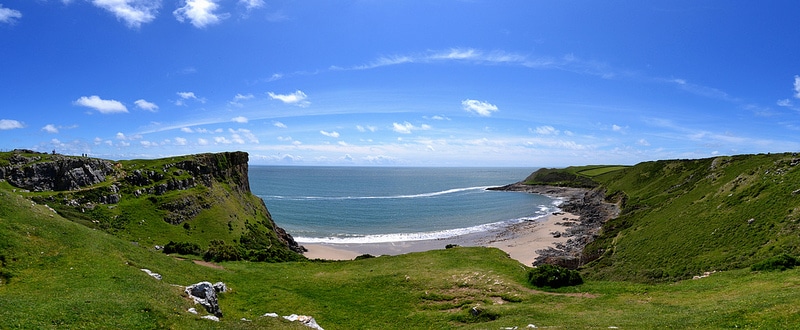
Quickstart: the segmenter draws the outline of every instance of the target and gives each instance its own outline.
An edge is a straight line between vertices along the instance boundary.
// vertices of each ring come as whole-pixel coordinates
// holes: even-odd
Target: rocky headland
[[[0,178],[38,203],[47,204],[68,219],[126,236],[126,229],[134,224],[145,225],[151,220],[146,215],[158,214],[164,222],[186,229],[184,237],[173,238],[195,241],[201,245],[210,244],[191,237],[194,220],[227,223],[227,230],[219,232],[219,241],[245,241],[259,248],[272,248],[273,237],[278,245],[300,254],[305,250],[284,230],[276,225],[262,200],[251,194],[248,176],[248,154],[244,152],[210,153],[152,160],[114,161],[83,156],[72,156],[18,149],[11,152],[0,153]],[[226,209],[224,219],[196,220],[218,212],[214,209]],[[162,246],[168,242],[154,242]],[[128,237],[137,242],[137,237]],[[142,210],[153,209],[151,213]]]
[[[583,256],[583,249],[596,238],[603,225],[607,220],[617,217],[621,211],[618,204],[607,202],[605,192],[601,189],[579,188],[542,185],[533,185],[520,182],[511,184],[499,187],[488,188],[489,190],[522,192],[539,194],[564,200],[558,207],[565,212],[571,213],[579,216],[578,221],[566,221],[561,224],[567,227],[560,235],[568,237],[567,241],[537,252],[538,256],[533,264],[537,265],[544,264],[554,264],[573,269],[577,268],[588,262]]]

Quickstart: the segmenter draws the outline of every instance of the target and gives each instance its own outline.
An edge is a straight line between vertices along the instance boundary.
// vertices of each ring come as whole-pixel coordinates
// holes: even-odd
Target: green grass
[[[601,257],[583,271],[585,282],[581,285],[545,291],[532,287],[526,280],[528,268],[495,248],[456,248],[343,262],[300,261],[279,263],[221,262],[222,269],[205,267],[152,250],[152,245],[172,240],[200,242],[222,236],[234,239],[246,232],[245,223],[267,219],[268,214],[254,195],[240,194],[226,182],[198,190],[173,192],[153,198],[126,198],[116,207],[105,206],[88,213],[74,211],[68,220],[28,198],[46,199],[47,193],[23,193],[0,181],[0,329],[86,328],[97,329],[219,329],[307,328],[287,320],[259,317],[265,313],[312,315],[324,329],[476,329],[525,328],[528,324],[555,329],[590,328],[789,328],[800,323],[800,269],[754,273],[748,266],[782,253],[799,255],[800,203],[795,193],[800,187],[800,164],[792,154],[725,157],[699,160],[646,162],[632,167],[592,166],[568,168],[573,183],[588,178],[623,204],[623,215],[609,222],[587,251]],[[224,319],[217,324],[186,312],[193,305],[176,285],[189,285],[200,281],[225,282],[231,290],[219,296]],[[215,201],[191,220],[189,229],[164,223],[161,205],[186,197]],[[125,163],[125,168],[161,168],[177,159]],[[164,276],[159,282],[139,270],[144,267]],[[694,280],[687,278],[717,269],[710,277]],[[548,170],[542,173],[559,180],[558,170]],[[483,312],[477,317],[469,313],[474,306]],[[228,159],[213,159],[221,166],[228,166]]]
[[[800,168],[792,154],[773,154],[724,157],[695,160],[676,160],[641,163],[633,167],[595,177],[611,195],[623,200],[623,212],[621,216],[606,223],[599,238],[588,247],[585,254],[595,257],[600,256],[586,273],[596,278],[647,281],[672,281],[693,276],[705,271],[744,268],[769,257],[783,253],[800,255],[800,236],[796,235],[800,227],[800,201],[794,192],[800,187]]]
[[[224,262],[223,269],[209,268],[178,260],[63,219],[46,208],[5,191],[0,191],[0,249],[6,261],[1,269],[13,275],[0,285],[0,328],[163,328],[186,329],[204,328],[247,329],[270,328],[305,329],[299,325],[285,320],[259,317],[265,313],[312,315],[324,329],[494,329],[512,327],[524,328],[529,324],[556,329],[585,328],[728,328],[734,327],[785,328],[800,322],[800,271],[752,272],[746,269],[714,273],[707,278],[663,284],[640,284],[616,281],[588,281],[582,285],[545,292],[526,284],[527,268],[496,249],[463,247],[345,262],[299,262],[277,263]],[[220,305],[225,315],[220,323],[203,320],[185,311],[193,304],[181,296],[182,289],[171,284],[187,285],[204,280],[225,282],[231,290],[220,295]],[[477,306],[497,318],[493,320],[470,317],[469,309]],[[162,282],[151,278],[139,268],[148,268],[163,275]]]

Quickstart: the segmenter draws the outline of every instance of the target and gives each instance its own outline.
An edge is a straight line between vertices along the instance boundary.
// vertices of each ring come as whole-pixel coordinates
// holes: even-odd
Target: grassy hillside
[[[151,160],[133,160],[116,162],[80,157],[20,152],[0,153],[0,166],[4,166],[9,182],[0,182],[0,186],[42,204],[48,205],[64,217],[87,227],[102,230],[128,241],[147,247],[163,246],[171,241],[197,245],[201,251],[210,251],[212,241],[216,241],[217,252],[223,251],[227,258],[266,261],[298,260],[303,257],[292,250],[282,229],[276,226],[262,200],[250,193],[247,175],[247,153],[202,154]],[[79,186],[62,182],[56,185],[75,187],[68,190],[43,190],[38,188],[49,182],[77,176],[76,182],[83,182],[87,172],[94,174],[101,171],[97,169],[106,169],[102,181]],[[13,187],[10,183],[13,177],[26,177],[40,184],[32,190]],[[215,259],[223,253],[214,253]]]
[[[587,188],[594,188],[599,185],[593,178],[602,175],[615,172],[626,168],[626,166],[610,165],[590,165],[586,166],[574,166],[561,169],[553,169],[543,168],[536,171],[523,180],[523,183],[531,185],[546,185],[564,187]]]
[[[800,157],[795,154],[762,154],[692,160],[672,160],[648,162],[624,169],[595,176],[594,180],[600,183],[610,196],[625,201],[621,216],[606,223],[599,238],[585,249],[586,259],[596,259],[584,273],[591,277],[606,279],[648,281],[670,281],[691,277],[705,271],[734,269],[748,267],[756,262],[781,253],[800,255]]]
[[[0,191],[0,329],[86,328],[163,329],[308,329],[280,318],[259,317],[265,313],[312,315],[324,329],[494,329],[510,327],[525,328],[528,324],[552,328],[721,328],[744,327],[785,328],[800,323],[800,270],[761,273],[742,270],[716,273],[705,279],[654,285],[604,281],[588,281],[583,285],[547,292],[537,290],[525,282],[526,268],[497,249],[483,248],[457,248],[344,262],[298,262],[276,263],[228,262],[220,264],[224,269],[209,268],[173,258],[108,234],[66,220],[45,207],[4,189]],[[193,305],[174,284],[184,285],[205,281],[224,281],[231,290],[220,295],[220,303],[224,316],[219,323],[202,319],[186,311]],[[147,268],[164,276],[159,282],[139,269]],[[474,306],[482,312],[476,317],[469,312]]]

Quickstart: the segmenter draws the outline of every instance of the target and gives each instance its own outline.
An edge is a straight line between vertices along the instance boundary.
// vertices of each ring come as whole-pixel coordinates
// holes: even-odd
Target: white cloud
[[[222,144],[231,144],[232,142],[233,141],[226,139],[228,138],[222,137],[215,137],[214,139],[215,143]]]
[[[393,123],[393,131],[403,134],[408,134],[412,133],[413,130],[427,130],[431,129],[431,126],[424,124],[420,126],[415,126],[412,124],[408,122],[404,122],[403,124],[398,123],[394,122],[396,123]]]
[[[784,107],[792,107],[793,105],[793,103],[788,99],[781,99],[783,100],[779,100],[775,103],[779,106]]]
[[[641,146],[650,146],[650,144],[647,140],[643,139],[641,139],[637,141],[637,144]]]
[[[159,107],[155,104],[147,101],[143,99],[139,99],[134,102],[140,109],[152,112],[156,112],[157,111]]]
[[[498,110],[497,106],[489,103],[470,99],[462,100],[462,105],[463,109],[469,112],[473,112],[481,116],[487,117],[492,115],[491,113]]]
[[[239,0],[238,2],[239,4],[244,6],[248,10],[264,7],[266,5],[265,4],[264,0]]]
[[[124,134],[120,132],[119,131],[116,135],[116,138],[120,140],[126,140],[126,138],[125,134]]]
[[[186,145],[188,141],[187,140],[187,139],[179,137],[176,137],[175,140],[175,144],[178,145]]]
[[[374,126],[367,126],[357,125],[356,127],[359,132],[364,132],[368,131],[372,132],[376,132],[378,128]]]
[[[46,132],[56,134],[54,133],[59,133],[59,131],[57,127],[56,127],[52,124],[48,124],[41,129],[41,130]]]
[[[272,92],[267,93],[271,99],[276,99],[281,101],[287,104],[291,104],[296,105],[302,107],[306,107],[310,105],[310,102],[306,100],[307,96],[304,92],[298,90],[291,94],[276,94]]]
[[[0,130],[6,130],[22,128],[25,126],[20,122],[16,120],[2,119],[0,119]]]
[[[0,23],[5,23],[12,24],[16,22],[16,19],[18,19],[22,17],[22,13],[20,11],[7,8],[4,8],[1,3],[0,6]]]
[[[335,131],[329,132],[322,130],[321,129],[320,134],[330,137],[337,138],[341,135],[339,133]]]
[[[197,99],[197,97],[194,92],[177,92],[177,95],[181,97],[183,99]]]
[[[284,137],[285,136],[279,136],[276,138],[280,141],[286,142],[294,140],[291,138],[293,137],[288,136]]]
[[[286,126],[285,124],[281,122],[275,121],[274,123],[273,121],[273,126],[280,128],[287,128],[287,124]]]
[[[209,144],[209,141],[203,138],[198,138],[197,143],[199,144],[197,145],[201,145],[204,146]]]
[[[96,110],[101,113],[105,114],[118,113],[127,113],[128,111],[126,107],[120,102],[115,100],[102,100],[98,95],[93,95],[88,97],[84,96],[75,101],[74,104],[81,106],[88,107]]]
[[[123,20],[130,28],[138,28],[144,23],[148,23],[154,20],[161,3],[161,0],[93,0],[92,3],[96,6],[106,10],[114,14],[119,19]]]
[[[621,132],[623,131],[623,127],[619,126],[615,124],[613,124],[612,127],[612,131],[617,132]]]
[[[430,118],[434,120],[447,120],[447,121],[451,120],[451,119],[445,116],[437,115],[434,116]]]
[[[250,143],[258,144],[260,142],[257,138],[250,130],[246,129],[239,129],[237,130],[229,129],[230,132],[233,133],[232,138],[234,138],[237,142],[241,144],[243,144],[245,138]]]
[[[219,5],[213,0],[184,0],[184,6],[173,11],[173,14],[179,22],[184,22],[185,20],[189,20],[191,24],[197,28],[204,28],[209,25],[219,23],[222,19],[227,18],[228,14],[217,14],[213,12],[219,8]]]
[[[194,132],[191,128],[187,127],[182,127],[180,130],[185,133],[192,133]]]
[[[543,135],[557,135],[561,132],[558,130],[551,126],[539,126],[541,127],[536,127],[534,130],[535,133]]]
[[[241,116],[238,116],[231,119],[231,121],[238,123],[247,123],[248,121],[249,120],[245,117]]]
[[[794,78],[794,90],[795,92],[794,97],[800,99],[800,76],[796,75]]]

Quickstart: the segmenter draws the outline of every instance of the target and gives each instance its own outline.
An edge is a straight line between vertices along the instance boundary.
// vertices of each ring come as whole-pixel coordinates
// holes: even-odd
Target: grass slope
[[[528,324],[553,328],[606,328],[613,326],[624,328],[713,328],[748,327],[785,328],[800,322],[800,271],[754,273],[747,270],[721,272],[704,279],[654,285],[604,281],[588,281],[583,285],[550,292],[539,291],[525,283],[526,267],[511,259],[500,250],[489,248],[457,248],[344,262],[298,262],[274,263],[225,262],[222,269],[209,268],[176,259],[101,231],[92,229],[62,218],[50,210],[6,189],[0,191],[0,328],[41,329],[45,328],[138,329],[308,329],[280,318],[258,317],[268,312],[312,315],[324,329],[493,329],[511,327],[525,328]],[[186,311],[192,304],[174,284],[185,285],[204,280],[225,282],[231,290],[220,295],[220,305],[225,315],[220,323],[201,319]],[[147,268],[163,275],[163,280],[157,281],[139,269]],[[476,306],[483,312],[475,317],[469,311]]]
[[[793,154],[762,154],[692,160],[671,160],[642,163],[629,168],[596,176],[594,180],[601,183],[610,197],[625,201],[621,216],[606,223],[599,238],[587,247],[584,254],[590,258],[598,258],[585,273],[593,278],[645,281],[672,281],[697,275],[705,271],[745,268],[756,262],[781,253],[800,255],[800,195],[800,158]]]

